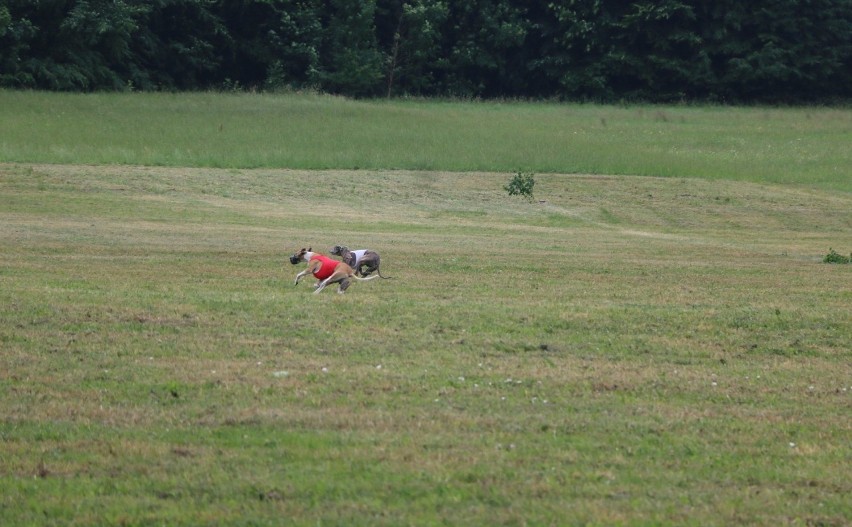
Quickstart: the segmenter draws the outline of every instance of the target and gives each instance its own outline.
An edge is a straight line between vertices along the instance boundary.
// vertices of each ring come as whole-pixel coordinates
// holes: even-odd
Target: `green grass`
[[[852,394],[852,266],[822,264],[827,249],[852,252],[852,201],[846,180],[831,172],[789,185],[683,178],[576,176],[536,173],[535,202],[509,197],[503,189],[513,170],[491,173],[87,166],[83,162],[179,163],[181,158],[157,142],[146,160],[143,145],[116,146],[104,134],[83,154],[69,146],[77,137],[55,118],[55,141],[33,136],[29,152],[3,132],[4,159],[74,162],[70,165],[0,164],[0,525],[26,525],[847,525],[852,518],[848,411]],[[810,123],[803,110],[665,109],[672,118],[656,125],[648,110],[520,105],[473,105],[378,103],[215,95],[57,96],[6,93],[0,97],[43,98],[59,113],[59,100],[115,102],[108,121],[121,121],[117,101],[150,104],[151,120],[165,122],[170,110],[206,101],[233,118],[236,107],[266,102],[348,112],[423,113],[423,120],[450,122],[449,114],[540,124],[552,113],[607,114],[607,129],[617,128],[618,115],[665,129],[710,114],[750,115]],[[353,284],[345,296],[291,283],[299,269],[285,258],[302,245],[324,250],[338,243],[380,250],[388,280]],[[222,153],[223,165],[264,164],[265,140],[254,152]],[[442,156],[454,167],[472,162],[454,148]],[[215,148],[186,162],[209,164]],[[138,132],[143,144],[154,140],[147,123]],[[108,158],[123,147],[132,151],[126,160]],[[824,161],[802,161],[812,171]]]
[[[320,95],[201,94],[64,94],[0,91],[0,162],[41,162],[65,164],[118,164],[239,168],[444,170],[455,171],[525,171],[537,173],[575,173],[689,177],[788,184],[828,190],[852,191],[852,148],[852,110],[845,108],[768,108],[615,106],[510,102],[356,101]]]

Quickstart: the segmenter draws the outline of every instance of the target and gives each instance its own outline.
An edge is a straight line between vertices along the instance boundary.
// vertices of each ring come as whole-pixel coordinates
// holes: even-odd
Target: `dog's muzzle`
[[[294,254],[289,257],[290,263],[294,265],[298,264],[301,258],[298,256]]]

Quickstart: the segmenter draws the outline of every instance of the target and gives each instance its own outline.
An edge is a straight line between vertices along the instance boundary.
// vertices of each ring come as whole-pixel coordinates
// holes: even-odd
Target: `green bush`
[[[849,264],[852,260],[852,253],[848,257],[840,254],[831,248],[830,249],[829,253],[824,257],[823,261],[824,263],[841,264]]]
[[[534,175],[533,173],[526,173],[518,171],[508,184],[504,188],[510,196],[516,195],[520,195],[525,197],[532,201],[533,197],[533,189],[535,184]]]

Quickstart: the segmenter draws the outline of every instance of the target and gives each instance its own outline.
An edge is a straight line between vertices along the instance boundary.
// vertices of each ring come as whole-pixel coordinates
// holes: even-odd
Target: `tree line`
[[[120,90],[309,89],[357,97],[409,96],[480,98],[546,98],[600,101],[637,100],[657,102],[688,101],[796,103],[849,101],[852,90],[852,0],[526,0],[0,0],[0,83],[1,87],[66,91]]]

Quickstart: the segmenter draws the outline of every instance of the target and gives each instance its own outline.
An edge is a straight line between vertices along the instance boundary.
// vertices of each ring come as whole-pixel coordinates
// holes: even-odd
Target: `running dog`
[[[346,246],[336,245],[330,249],[330,254],[342,257],[343,262],[347,264],[354,269],[356,275],[366,277],[375,272],[383,279],[392,278],[382,276],[380,272],[380,257],[377,252],[367,249],[352,251]],[[361,270],[364,266],[364,271]]]
[[[320,293],[329,283],[338,283],[338,293],[343,294],[350,284],[352,279],[363,281],[371,280],[378,277],[378,275],[366,278],[358,277],[352,268],[344,262],[339,262],[321,254],[312,252],[311,248],[301,250],[290,256],[289,261],[294,265],[302,261],[308,262],[308,267],[296,275],[294,285],[298,284],[302,277],[312,273],[319,281],[313,294]]]

